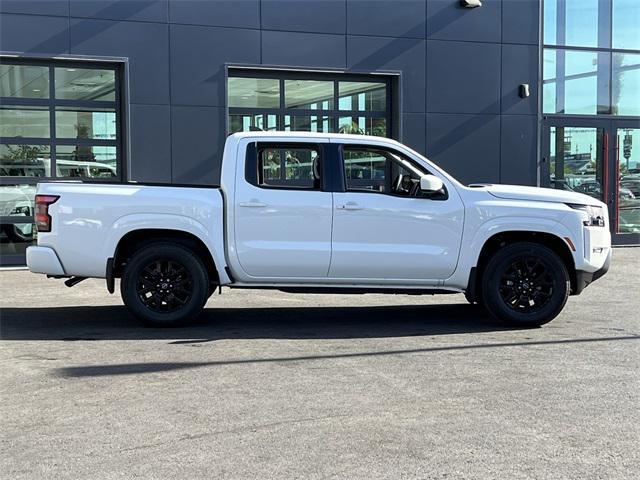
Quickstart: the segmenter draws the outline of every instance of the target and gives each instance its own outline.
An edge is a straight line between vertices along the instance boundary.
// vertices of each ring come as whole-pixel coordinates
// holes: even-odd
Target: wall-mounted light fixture
[[[474,8],[481,7],[482,5],[481,0],[460,0],[460,4],[462,7],[469,8]]]
[[[530,96],[530,91],[529,84],[520,84],[519,87],[519,96],[522,98],[526,98]]]

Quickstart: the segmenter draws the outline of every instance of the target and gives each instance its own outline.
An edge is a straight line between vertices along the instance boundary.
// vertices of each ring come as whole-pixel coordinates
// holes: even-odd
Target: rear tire
[[[506,246],[495,253],[486,266],[482,279],[482,294],[483,304],[492,316],[502,323],[510,326],[535,327],[548,323],[559,314],[566,304],[570,291],[570,278],[564,263],[554,251],[542,245],[528,242],[520,242]]]
[[[178,244],[166,242],[159,242],[147,245],[133,255],[128,261],[122,276],[121,287],[121,296],[128,309],[146,325],[157,327],[173,327],[182,325],[196,318],[201,312],[207,300],[209,291],[209,280],[206,268],[201,259],[190,250]]]

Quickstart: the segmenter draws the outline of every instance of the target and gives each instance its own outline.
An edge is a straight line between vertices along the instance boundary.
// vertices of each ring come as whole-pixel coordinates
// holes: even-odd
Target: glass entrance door
[[[615,235],[623,240],[627,237],[631,239],[635,238],[635,243],[639,243],[640,231],[640,125],[631,123],[615,122],[613,126],[615,135],[614,176],[617,180],[614,185],[615,201],[615,211],[612,219]]]
[[[579,192],[593,197],[606,203],[609,209],[610,225],[614,244],[640,244],[640,123],[636,121],[581,119],[546,119],[543,129],[541,176],[541,186]]]

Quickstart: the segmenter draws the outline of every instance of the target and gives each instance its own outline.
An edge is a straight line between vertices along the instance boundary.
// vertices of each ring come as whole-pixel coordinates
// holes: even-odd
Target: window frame
[[[250,184],[257,188],[268,190],[308,191],[323,192],[329,191],[331,164],[325,143],[304,142],[254,141],[247,145],[245,163],[245,180]],[[320,186],[310,188],[305,186],[287,185],[266,185],[260,183],[260,163],[259,158],[260,152],[266,149],[295,149],[299,150],[304,149],[314,150],[318,152],[318,157],[320,164]]]
[[[35,58],[20,58],[0,56],[0,61],[3,65],[36,66],[48,68],[49,94],[47,98],[0,97],[0,103],[4,106],[32,106],[47,107],[49,115],[49,138],[37,137],[0,137],[0,144],[9,145],[45,145],[49,146],[50,164],[50,175],[37,177],[15,176],[0,176],[0,185],[34,185],[39,182],[55,180],[76,180],[88,183],[121,183],[127,178],[126,143],[126,114],[123,89],[125,64],[116,60],[103,61],[99,60]],[[114,101],[55,99],[55,68],[72,68],[92,70],[114,70],[115,83]],[[56,146],[115,147],[116,157],[116,177],[66,177],[57,175]],[[103,139],[90,139],[56,138],[56,111],[61,108],[113,109],[115,113],[116,129],[116,138],[111,140]]]
[[[225,122],[226,134],[230,136],[230,116],[235,115],[264,115],[276,115],[276,131],[285,131],[285,116],[308,116],[329,117],[329,132],[317,132],[322,133],[338,132],[339,122],[339,117],[361,117],[374,119],[383,118],[386,123],[386,134],[384,138],[394,138],[398,132],[395,120],[394,100],[396,91],[394,83],[397,75],[389,72],[367,74],[363,73],[348,73],[340,71],[316,71],[250,68],[228,66],[225,87],[225,104],[227,109]],[[279,80],[279,106],[275,108],[229,107],[229,91],[228,78],[254,78],[275,79]],[[302,80],[333,81],[333,109],[314,109],[286,108],[285,104],[286,94],[285,84],[286,80]],[[381,83],[385,85],[385,111],[379,111],[339,110],[339,82],[358,82]]]
[[[442,200],[446,200],[449,198],[446,184],[443,185],[443,194],[426,194],[414,196],[393,194],[390,187],[388,191],[382,192],[374,190],[360,189],[349,189],[347,186],[344,152],[345,148],[352,150],[376,150],[384,152],[392,158],[385,156],[389,163],[393,162],[405,168],[400,161],[394,160],[392,156],[395,155],[401,158],[409,164],[417,171],[422,173],[422,175],[434,175],[429,169],[418,163],[407,155],[390,147],[369,144],[341,143],[339,146],[339,166],[340,176],[342,180],[342,193],[359,193],[385,195],[396,198],[415,199]],[[385,166],[385,175],[390,174],[390,167]],[[389,175],[389,181],[388,185],[391,186],[391,178]],[[385,178],[385,187],[388,181]]]

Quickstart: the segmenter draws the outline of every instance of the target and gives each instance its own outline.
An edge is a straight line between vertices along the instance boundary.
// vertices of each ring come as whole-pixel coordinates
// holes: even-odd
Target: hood
[[[471,187],[485,190],[490,194],[498,198],[507,199],[548,202],[581,204],[594,205],[600,205],[600,201],[587,195],[572,191],[555,189],[512,185],[490,185],[472,185]]]

